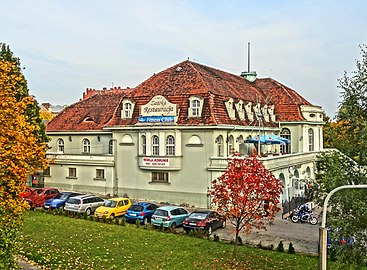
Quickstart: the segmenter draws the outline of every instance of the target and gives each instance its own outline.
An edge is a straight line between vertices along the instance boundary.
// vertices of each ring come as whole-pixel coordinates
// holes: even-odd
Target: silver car
[[[104,204],[105,200],[102,198],[98,196],[89,194],[90,195],[84,195],[72,197],[67,200],[64,210],[69,211],[81,213],[85,213],[89,215],[95,211],[98,207]]]

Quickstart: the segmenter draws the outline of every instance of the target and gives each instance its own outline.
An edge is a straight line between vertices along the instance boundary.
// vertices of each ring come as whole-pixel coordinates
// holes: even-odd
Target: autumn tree
[[[239,234],[243,229],[245,233],[250,233],[253,228],[262,229],[266,229],[266,222],[271,223],[274,219],[276,214],[280,209],[278,206],[281,192],[282,194],[282,183],[269,171],[265,167],[257,158],[256,153],[254,153],[248,157],[242,157],[239,152],[233,151],[233,156],[228,159],[228,165],[223,175],[212,182],[212,189],[208,192],[213,197],[212,202],[214,207],[220,211],[225,213],[228,221],[234,225],[235,229],[235,242],[233,254],[236,255],[237,243]]]
[[[32,109],[38,104],[28,93],[27,84],[20,68],[19,60],[15,62],[7,53],[5,58],[0,54],[0,151],[0,269],[12,269],[17,267],[12,255],[16,253],[15,244],[17,233],[22,223],[22,213],[27,207],[27,203],[18,195],[25,190],[25,185],[28,175],[47,166],[46,153],[47,146],[44,140],[46,134],[42,134],[43,127],[39,125],[37,111]]]
[[[326,152],[320,156],[317,163],[318,171],[317,179],[320,187],[318,197],[319,202],[322,203],[329,192],[335,188],[344,185],[348,185],[367,184],[367,179],[366,175],[367,169],[367,70],[367,46],[360,46],[361,50],[361,60],[357,60],[356,65],[356,69],[349,76],[346,71],[344,75],[339,81],[339,87],[342,98],[336,118],[326,128],[328,147],[335,148],[339,151]],[[367,236],[365,232],[367,217],[367,190],[354,190],[348,189],[335,193],[329,203],[331,207],[327,219],[327,225],[336,228],[341,228],[338,235],[334,236],[338,239],[342,236],[354,236],[357,240],[352,249],[344,249],[340,251],[339,258],[343,260],[348,260],[358,265],[363,260],[367,257],[366,247],[367,243]]]

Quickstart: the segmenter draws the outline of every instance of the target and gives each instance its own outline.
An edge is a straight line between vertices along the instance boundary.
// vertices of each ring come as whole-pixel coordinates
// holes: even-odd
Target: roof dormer
[[[128,99],[124,99],[122,102],[121,117],[123,119],[127,119],[132,118],[133,113],[135,105],[135,103]]]
[[[231,120],[235,120],[236,119],[235,116],[235,110],[233,104],[234,106],[234,102],[232,98],[229,98],[229,100],[225,102],[226,107],[227,111],[228,114]]]

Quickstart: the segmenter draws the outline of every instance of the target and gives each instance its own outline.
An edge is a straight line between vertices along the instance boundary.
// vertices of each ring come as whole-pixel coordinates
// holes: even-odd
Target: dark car
[[[37,207],[42,207],[46,200],[54,198],[59,192],[59,190],[55,188],[37,188],[33,190],[29,196],[23,198],[29,203],[29,204],[32,208]]]
[[[216,229],[220,228],[224,228],[226,225],[226,218],[217,212],[212,210],[198,210],[194,211],[185,219],[183,223],[183,227],[186,232],[188,232],[192,230],[201,230],[209,234],[209,235]]]
[[[156,204],[147,202],[139,202],[131,205],[129,209],[127,211],[124,217],[125,217],[126,221],[131,222],[136,222],[137,218],[140,222],[140,223],[145,225],[146,223],[151,222],[151,218],[155,211],[158,207]]]
[[[43,206],[46,209],[59,209],[57,208],[63,209],[67,200],[71,197],[75,196],[82,195],[81,193],[71,192],[62,192],[60,193],[59,193],[53,198],[46,201]]]

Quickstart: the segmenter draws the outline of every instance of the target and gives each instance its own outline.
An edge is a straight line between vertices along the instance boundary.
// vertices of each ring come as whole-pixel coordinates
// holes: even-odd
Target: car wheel
[[[146,225],[148,222],[148,221],[147,217],[144,217],[142,223],[142,225]]]
[[[224,228],[226,227],[226,221],[224,220],[223,219],[221,227]]]
[[[88,215],[88,217],[91,213],[91,209],[89,208],[88,207],[85,211],[86,215]]]
[[[171,224],[171,229],[175,229],[176,227],[176,223],[175,222]]]
[[[115,215],[113,214],[111,214],[110,217],[110,219],[113,219],[111,220],[115,219]]]
[[[211,235],[213,230],[212,227],[213,226],[209,226],[207,230],[208,235]]]

